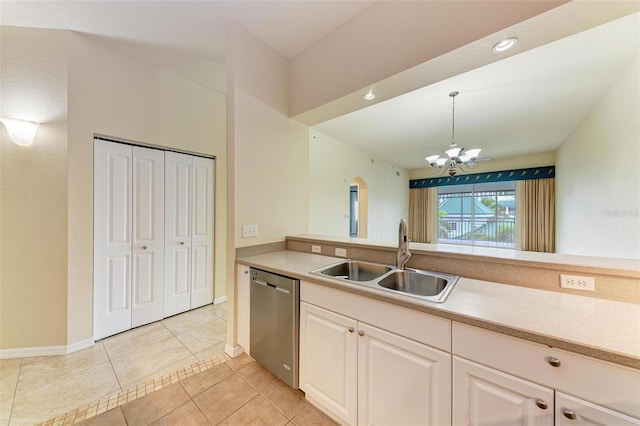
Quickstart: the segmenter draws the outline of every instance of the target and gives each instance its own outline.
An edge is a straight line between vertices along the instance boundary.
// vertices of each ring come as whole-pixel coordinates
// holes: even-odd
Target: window
[[[442,243],[496,247],[515,248],[516,225],[515,220],[515,181],[498,182],[479,184],[447,186],[438,187],[438,242]]]

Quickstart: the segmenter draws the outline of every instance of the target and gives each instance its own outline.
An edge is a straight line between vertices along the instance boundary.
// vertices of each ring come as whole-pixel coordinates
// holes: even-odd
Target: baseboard
[[[44,356],[48,356],[65,355],[71,353],[93,346],[95,343],[93,339],[89,339],[78,342],[68,345],[35,347],[25,348],[4,349],[0,349],[0,359],[21,358]]]
[[[216,298],[214,299],[213,304],[215,305],[223,303],[227,301],[227,296],[221,296],[223,297]]]
[[[231,357],[234,358],[238,356],[243,353],[244,353],[244,349],[240,346],[238,345],[234,347],[226,343],[225,348],[225,353]]]

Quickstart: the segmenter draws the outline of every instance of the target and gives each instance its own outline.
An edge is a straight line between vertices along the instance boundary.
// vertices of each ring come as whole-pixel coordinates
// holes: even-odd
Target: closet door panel
[[[164,272],[164,152],[159,150],[137,147],[133,147],[133,251],[133,267],[132,284],[133,300],[132,323],[133,327],[163,319]]]
[[[214,177],[215,171],[214,160],[198,157],[192,157],[193,163],[192,182],[193,186],[192,195],[193,219],[192,236],[192,269],[191,308],[196,308],[213,302],[213,280],[214,232],[213,228],[214,208]]]
[[[186,311],[191,308],[191,275],[192,261],[191,257],[192,209],[192,156],[170,152],[165,152],[165,272],[164,313],[165,317]]]
[[[131,171],[132,151],[130,146],[98,140],[94,141],[94,304],[94,338],[99,339],[131,328],[131,259],[132,241],[131,204],[132,200],[131,181]]]

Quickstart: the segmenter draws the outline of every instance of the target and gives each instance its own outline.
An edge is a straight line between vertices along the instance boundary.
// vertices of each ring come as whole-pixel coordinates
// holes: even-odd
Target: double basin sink
[[[369,287],[417,298],[422,300],[439,303],[444,302],[446,298],[459,278],[458,276],[428,271],[413,269],[399,269],[388,265],[352,260],[344,260],[309,272],[316,275],[359,284]]]

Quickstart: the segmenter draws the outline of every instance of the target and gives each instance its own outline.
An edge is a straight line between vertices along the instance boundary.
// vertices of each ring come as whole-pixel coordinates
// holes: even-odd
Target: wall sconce
[[[4,125],[11,140],[18,145],[23,146],[29,146],[33,144],[35,136],[39,123],[24,120],[4,118],[0,118],[0,120]]]

